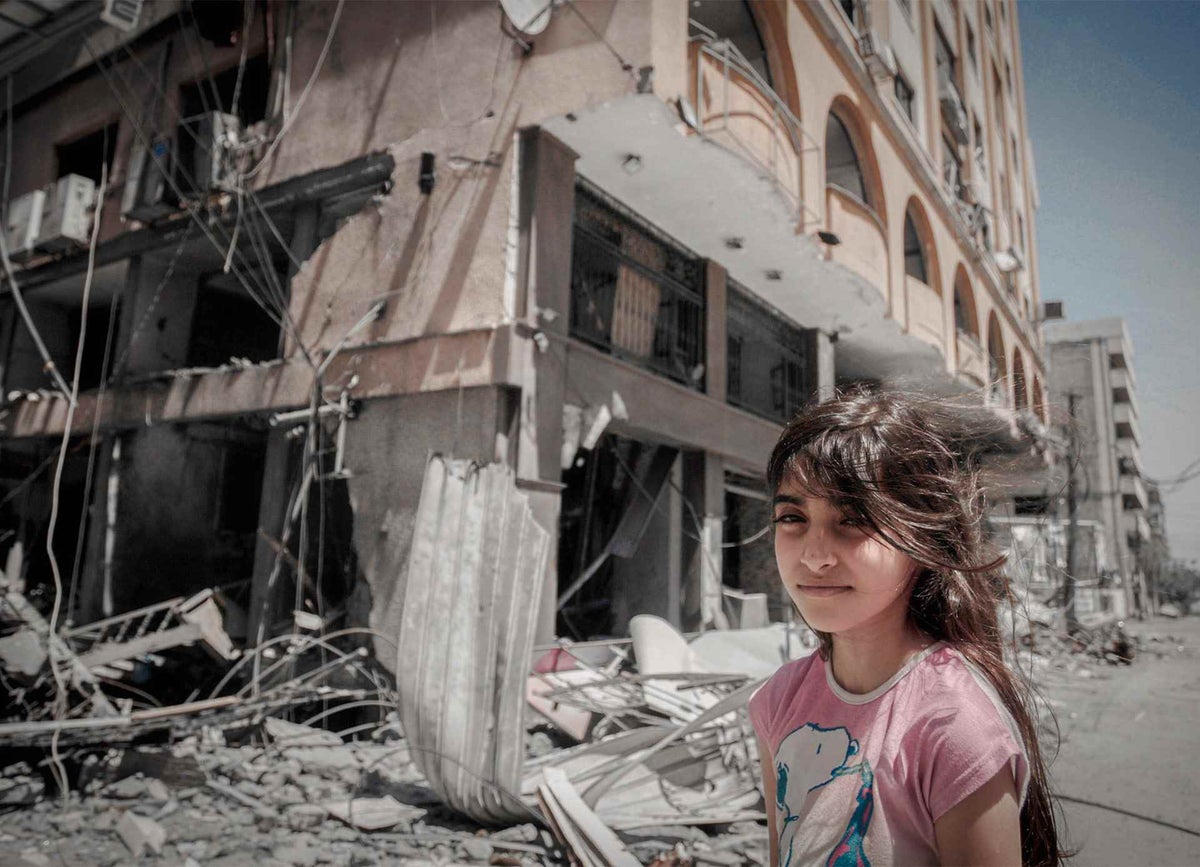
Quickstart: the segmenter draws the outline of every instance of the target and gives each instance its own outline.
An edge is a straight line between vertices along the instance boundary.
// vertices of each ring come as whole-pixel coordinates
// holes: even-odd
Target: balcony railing
[[[701,135],[743,156],[772,179],[795,211],[797,221],[803,223],[820,222],[821,216],[803,196],[802,154],[819,152],[820,146],[807,132],[784,101],[730,40],[721,38],[697,22],[690,21],[689,60],[694,73],[694,97]]]
[[[704,267],[701,260],[602,199],[600,195],[581,186],[577,190],[573,239],[570,326],[571,335],[619,357],[655,371],[695,389],[703,389],[705,357]]]
[[[807,402],[817,387],[817,369],[811,336],[753,298],[749,291],[730,280],[728,285],[727,350],[727,399],[729,403],[774,421],[786,422]]]

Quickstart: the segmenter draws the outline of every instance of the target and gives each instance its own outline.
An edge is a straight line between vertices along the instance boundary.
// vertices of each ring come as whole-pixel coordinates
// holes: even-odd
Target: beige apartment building
[[[819,390],[856,380],[918,387],[976,404],[988,449],[1029,454],[1045,419],[1045,370],[1037,320],[1036,183],[1026,121],[1015,4],[1008,0],[535,2],[147,2],[126,22],[90,2],[25,4],[0,3],[0,77],[11,83],[9,186],[4,236],[15,263],[0,292],[4,405],[2,416],[3,528],[25,544],[29,581],[49,582],[48,532],[77,621],[217,584],[245,639],[288,627],[294,608],[395,631],[422,472],[431,452],[509,464],[557,546],[541,608],[542,635],[622,634],[632,613],[655,612],[686,629],[763,616],[782,617],[768,540],[740,546],[765,525],[764,461],[785,419]],[[104,180],[96,240],[62,217],[69,192],[81,201]],[[70,382],[82,334],[83,373],[75,406],[54,392],[53,369]],[[50,472],[65,432],[68,448],[57,496]],[[53,368],[15,305],[14,279]]]
[[[1114,602],[1108,607],[1119,617],[1153,611],[1152,576],[1160,560],[1153,547],[1166,544],[1162,537],[1161,500],[1155,487],[1153,499],[1139,454],[1142,438],[1134,361],[1134,347],[1124,321],[1118,317],[1086,321],[1052,320],[1045,323],[1050,371],[1049,380],[1051,397],[1059,424],[1073,426],[1076,445],[1080,518],[1102,523],[1108,562],[1113,566],[1107,582]],[[1157,534],[1151,524],[1152,514],[1157,520]]]

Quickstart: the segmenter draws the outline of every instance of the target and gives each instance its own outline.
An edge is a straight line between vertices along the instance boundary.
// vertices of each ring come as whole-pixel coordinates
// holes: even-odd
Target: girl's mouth
[[[806,595],[816,597],[826,597],[839,595],[850,591],[852,589],[848,586],[816,585],[807,585],[801,584],[796,586],[800,592]]]

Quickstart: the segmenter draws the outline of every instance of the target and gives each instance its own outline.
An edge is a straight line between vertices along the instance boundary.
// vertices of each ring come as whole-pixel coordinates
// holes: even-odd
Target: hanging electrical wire
[[[287,115],[264,155],[252,169],[242,175],[241,182],[254,178],[266,164],[280,144],[299,114],[326,60],[339,24],[345,0],[339,0],[323,46],[312,72],[291,112]]]
[[[91,46],[89,41],[85,39],[84,44],[125,116],[133,126],[135,135],[168,184],[181,201],[187,198],[170,169],[152,149],[150,138],[118,90],[112,77]],[[307,364],[314,369],[316,365],[307,347],[300,338],[289,313],[285,310],[282,317],[273,312],[263,295],[262,286],[251,286],[252,272],[239,252],[235,254],[239,265],[231,271],[248,296],[283,329],[291,332],[298,350]],[[224,232],[219,223],[209,224],[201,219],[195,209],[188,207],[185,211],[217,251],[223,254],[227,249],[228,237],[218,237]],[[130,87],[118,68],[114,65],[111,72],[121,78],[126,87]],[[182,169],[183,180],[195,186],[195,181]]]

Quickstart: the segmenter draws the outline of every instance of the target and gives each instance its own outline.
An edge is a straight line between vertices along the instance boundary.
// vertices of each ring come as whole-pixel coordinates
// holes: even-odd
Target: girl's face
[[[914,560],[874,536],[827,499],[812,497],[792,480],[785,480],[773,500],[776,560],[783,584],[806,623],[813,629],[831,634],[874,633],[883,630],[904,629],[914,577],[919,568]]]

